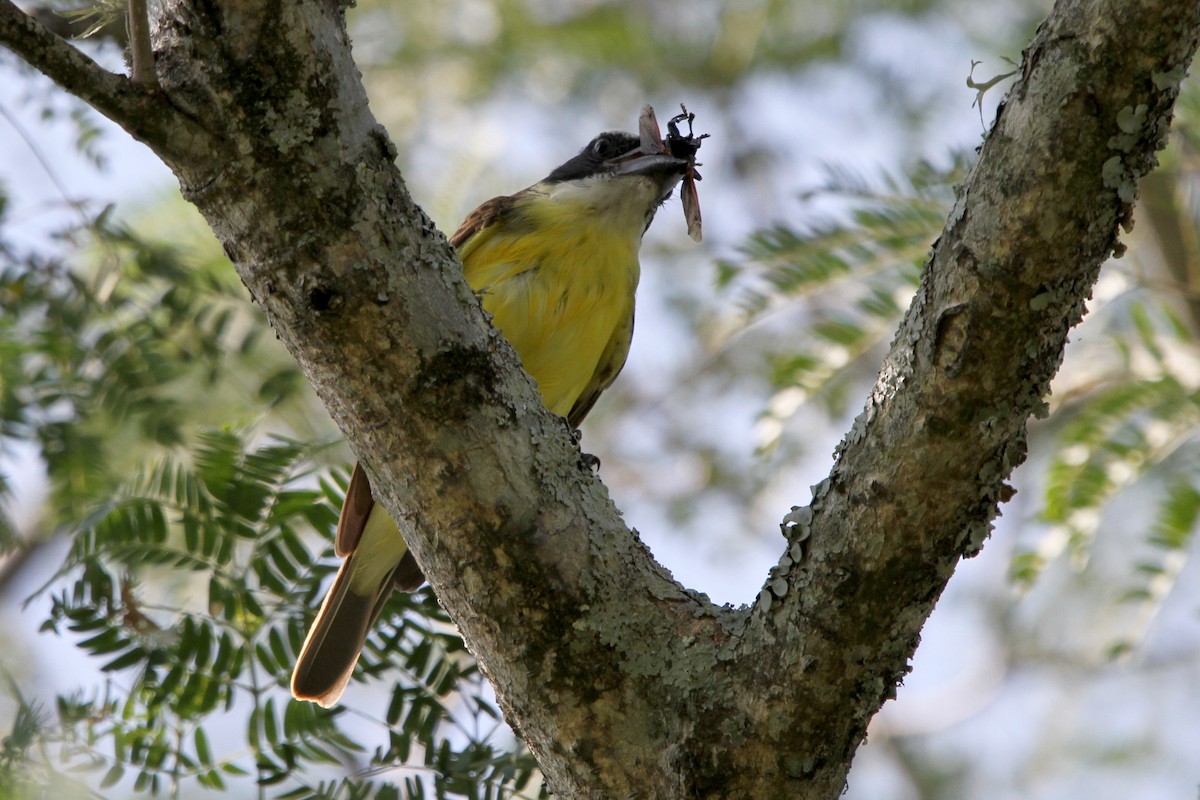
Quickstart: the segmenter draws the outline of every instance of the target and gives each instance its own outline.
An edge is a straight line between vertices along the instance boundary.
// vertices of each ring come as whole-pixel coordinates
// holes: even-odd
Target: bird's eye
[[[591,145],[591,149],[594,156],[600,159],[607,159],[613,155],[613,142],[608,136],[600,136],[595,139]]]

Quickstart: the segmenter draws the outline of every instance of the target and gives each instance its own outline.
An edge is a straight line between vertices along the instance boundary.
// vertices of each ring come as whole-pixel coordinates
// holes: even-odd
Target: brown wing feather
[[[392,576],[392,587],[398,590],[411,593],[420,588],[425,582],[425,578],[410,549],[405,554]]]
[[[450,239],[450,243],[455,249],[459,249],[464,243],[481,230],[493,224],[505,216],[512,208],[516,200],[522,193],[516,195],[495,197],[483,203],[468,215],[459,228]]]
[[[373,496],[368,478],[360,463],[356,462],[347,490],[339,518],[335,541],[335,551],[337,555],[344,558],[353,552],[361,536],[374,504]]]
[[[291,691],[297,699],[314,701],[327,708],[336,703],[349,681],[371,625],[378,613],[381,602],[377,596],[355,594],[350,588],[353,559],[352,554],[344,562],[326,596],[298,656],[291,680]],[[390,591],[380,592],[385,600]]]

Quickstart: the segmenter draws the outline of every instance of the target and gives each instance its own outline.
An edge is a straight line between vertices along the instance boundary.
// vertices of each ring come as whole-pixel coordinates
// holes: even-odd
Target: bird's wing
[[[461,253],[462,246],[477,233],[500,220],[511,210],[521,193],[516,195],[495,197],[483,203],[468,215],[455,233],[450,239],[450,244]]]
[[[602,354],[592,378],[579,396],[567,417],[571,427],[577,429],[596,402],[603,391],[611,385],[624,366],[630,347],[634,326],[634,314],[630,313],[625,324],[621,325],[615,329],[611,338]]]
[[[344,499],[335,539],[335,554],[345,559],[355,551],[376,505],[368,477],[360,463],[356,462]],[[393,587],[402,591],[413,592],[423,584],[424,577],[411,552],[405,552],[392,579]],[[403,537],[397,528],[394,535]],[[377,608],[373,614],[379,614]],[[380,513],[385,513],[381,507]]]
[[[368,478],[360,463],[356,461],[346,493],[339,518],[335,541],[335,551],[338,556],[344,558],[353,552],[361,536],[374,505],[373,495]]]

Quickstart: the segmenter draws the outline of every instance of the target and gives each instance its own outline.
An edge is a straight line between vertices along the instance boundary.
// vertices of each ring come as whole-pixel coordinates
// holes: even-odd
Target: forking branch
[[[173,106],[165,96],[154,89],[153,60],[144,12],[139,23],[132,23],[135,33],[145,33],[142,45],[134,44],[134,72],[142,78],[136,80],[107,71],[78,49],[17,7],[11,0],[0,0],[0,42],[67,91],[87,103],[139,140],[147,144],[167,162],[189,156],[199,156],[212,149],[212,138],[203,127]],[[145,12],[145,0],[130,0],[134,5],[139,3]]]

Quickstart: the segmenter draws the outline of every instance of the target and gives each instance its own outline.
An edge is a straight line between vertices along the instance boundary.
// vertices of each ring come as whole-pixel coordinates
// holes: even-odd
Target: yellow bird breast
[[[596,207],[594,190],[590,196],[552,190],[524,199],[510,224],[496,224],[481,230],[460,248],[467,278],[496,325],[515,348],[525,368],[536,381],[546,405],[553,412],[566,417],[581,395],[597,380],[611,380],[625,362],[632,333],[635,293],[640,273],[638,250],[646,219],[645,206],[637,202]]]

